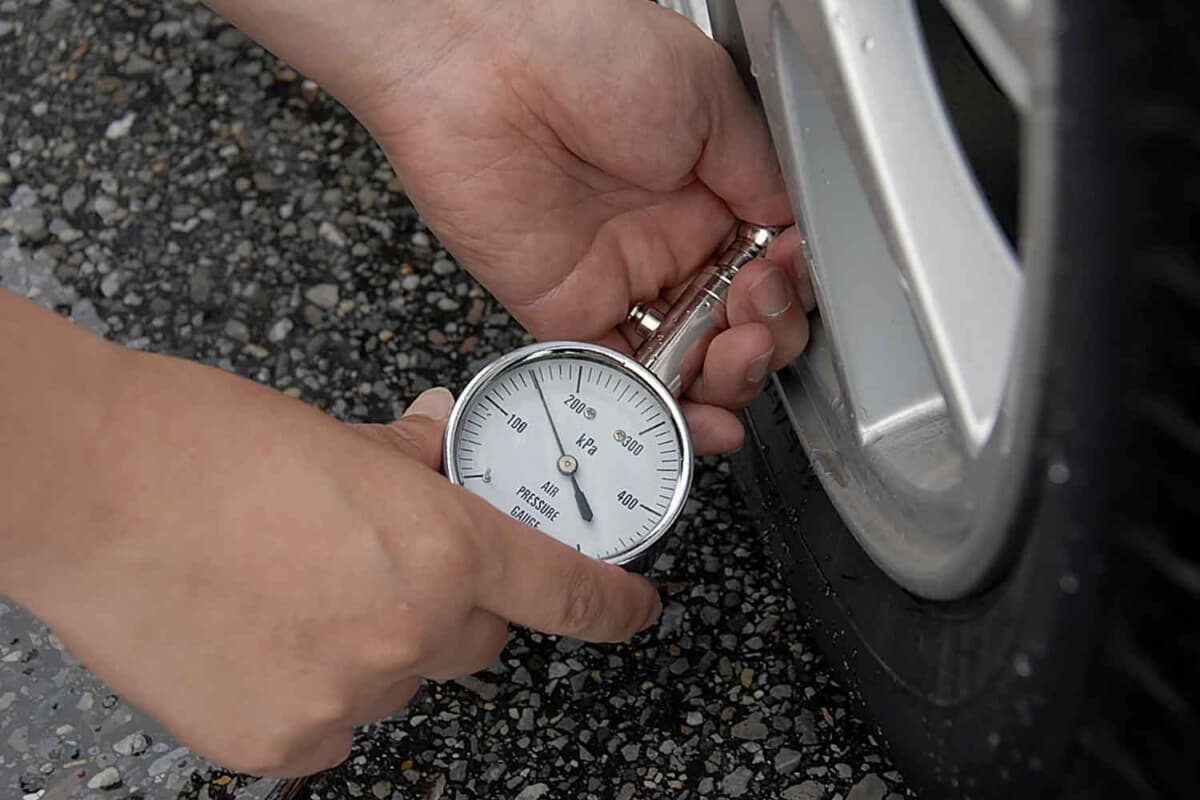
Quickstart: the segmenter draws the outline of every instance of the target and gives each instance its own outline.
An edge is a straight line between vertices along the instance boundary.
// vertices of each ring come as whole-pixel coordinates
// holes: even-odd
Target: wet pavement
[[[459,389],[485,362],[529,340],[424,229],[382,155],[362,129],[335,102],[193,2],[76,4],[60,0],[0,0],[0,282],[127,346],[202,360],[283,390],[350,422],[391,420],[420,391],[438,383]],[[701,464],[696,489],[670,545],[652,571],[667,600],[661,625],[627,645],[596,647],[516,629],[499,665],[470,679],[426,687],[402,714],[363,730],[348,763],[313,780],[301,795],[322,798],[755,798],[879,800],[906,791],[875,736],[815,651],[720,460]],[[0,606],[0,798],[263,798],[276,784],[223,772],[177,746],[154,725],[88,674],[37,621],[10,603]]]

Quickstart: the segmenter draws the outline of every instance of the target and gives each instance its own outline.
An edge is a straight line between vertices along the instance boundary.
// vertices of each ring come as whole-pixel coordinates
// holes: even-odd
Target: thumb
[[[400,419],[386,425],[361,425],[362,432],[398,450],[409,457],[436,471],[441,469],[443,441],[446,424],[454,402],[453,394],[445,388],[439,387],[427,390],[414,399]]]
[[[475,495],[466,495],[460,504],[472,517],[478,530],[485,532],[491,569],[473,584],[478,606],[503,618],[540,631],[593,642],[623,642],[657,622],[663,608],[656,588],[645,578],[618,566],[592,558],[542,532],[521,524]]]
[[[401,421],[410,417],[423,417],[444,422],[448,419],[454,403],[454,396],[449,390],[443,387],[436,387],[424,391],[412,402],[404,412]]]

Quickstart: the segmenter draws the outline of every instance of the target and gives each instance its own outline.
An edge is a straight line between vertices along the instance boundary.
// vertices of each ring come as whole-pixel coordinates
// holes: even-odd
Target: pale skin
[[[22,390],[0,393],[0,589],[44,619],[82,661],[194,750],[228,767],[265,775],[305,775],[343,760],[355,726],[384,717],[407,702],[423,680],[465,675],[489,665],[504,647],[509,622],[596,642],[622,642],[655,622],[662,607],[648,580],[585,557],[508,518],[440,476],[440,441],[452,397],[442,389],[421,395],[402,419],[385,426],[348,426],[260,385],[200,365],[117,348],[6,292],[0,290],[0,375]],[[764,224],[789,224],[790,212],[770,143],[725,54],[685,21],[642,0],[527,2],[364,0],[221,0],[212,6],[341,99],[377,137],[425,219],[466,267],[538,337],[594,340],[630,350],[621,323],[630,304],[668,297],[703,261],[737,216]],[[812,289],[793,265],[798,237],[793,230],[737,278],[728,298],[731,328],[715,339],[686,409],[698,451],[713,453],[738,448],[743,431],[731,411],[753,399],[767,374],[804,348]]]

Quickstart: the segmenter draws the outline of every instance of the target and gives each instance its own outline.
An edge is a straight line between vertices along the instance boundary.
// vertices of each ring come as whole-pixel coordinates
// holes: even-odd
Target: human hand
[[[454,0],[431,4],[400,0],[331,6],[329,0],[266,0],[253,4],[216,0],[214,5],[240,26],[338,95],[377,137],[423,217],[457,258],[537,337],[594,340],[630,353],[633,344],[621,330],[630,306],[672,296],[702,265],[738,219],[782,226],[793,218],[768,133],[724,50],[681,16],[644,0],[561,0],[557,2]],[[699,453],[735,450],[742,441],[742,427],[728,410],[744,405],[758,393],[767,374],[793,359],[806,344],[812,293],[798,253],[799,234],[793,229],[779,238],[766,257],[743,268],[727,295],[730,329],[715,337],[685,409]]]
[[[602,3],[496,4],[475,14],[475,26],[418,80],[398,83],[359,106],[362,117],[385,148],[419,212],[459,260],[537,337],[594,340],[630,353],[633,346],[620,325],[632,305],[672,296],[704,263],[738,217],[763,224],[789,224],[792,215],[771,142],[726,53],[679,15],[641,0]],[[793,229],[762,259],[743,269],[728,292],[729,329],[712,341],[700,377],[689,392],[688,420],[699,451],[735,450],[742,440],[741,426],[727,410],[745,405],[758,393],[767,374],[800,354],[809,336],[801,275],[793,269],[799,237]]]
[[[91,481],[65,489],[57,508],[21,525],[23,547],[6,546],[0,587],[43,619],[79,659],[124,697],[160,720],[180,741],[224,766],[257,774],[288,776],[314,772],[342,761],[350,747],[353,727],[385,716],[409,701],[423,677],[445,679],[481,670],[496,658],[506,642],[507,620],[590,641],[622,641],[655,620],[661,606],[647,580],[585,556],[505,516],[439,475],[442,434],[452,398],[443,389],[421,395],[402,419],[388,426],[349,426],[249,381],[176,360],[130,352],[111,379],[123,394],[104,418],[103,435],[89,446]]]

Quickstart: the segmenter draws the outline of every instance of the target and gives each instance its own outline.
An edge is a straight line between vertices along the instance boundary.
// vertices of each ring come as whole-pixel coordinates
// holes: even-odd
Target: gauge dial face
[[[595,352],[562,353],[549,350],[498,368],[470,387],[452,421],[448,450],[451,477],[505,513],[593,557],[619,562],[662,534],[678,514],[690,483],[690,452],[676,407],[662,396],[666,391]]]

